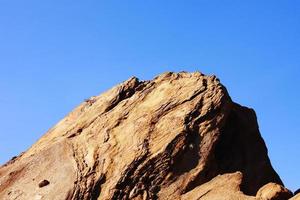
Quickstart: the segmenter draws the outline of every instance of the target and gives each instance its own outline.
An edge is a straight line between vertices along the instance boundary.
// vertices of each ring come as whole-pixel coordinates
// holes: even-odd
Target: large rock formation
[[[282,185],[280,178],[273,169],[268,158],[266,146],[259,132],[255,112],[251,109],[239,105],[233,102],[224,87],[215,76],[205,76],[199,72],[193,73],[165,73],[150,81],[140,81],[136,78],[132,78],[100,95],[89,99],[84,102],[50,130],[26,152],[8,162],[0,168],[0,199],[46,199],[57,200],[90,199],[94,200],[119,199],[233,199],[262,199],[265,192],[255,197],[259,189],[266,184],[271,182]]]

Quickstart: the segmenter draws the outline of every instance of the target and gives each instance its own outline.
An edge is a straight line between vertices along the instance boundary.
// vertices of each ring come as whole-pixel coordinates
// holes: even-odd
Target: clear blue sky
[[[133,75],[143,79],[150,79],[163,71],[194,71],[199,70],[207,74],[216,74],[226,86],[235,101],[255,109],[257,113],[261,132],[267,144],[273,165],[287,186],[293,190],[300,188],[300,153],[299,149],[300,139],[300,83],[300,0],[247,0],[229,0],[143,1],[102,1],[30,0],[24,1],[0,0],[0,107],[1,111],[0,122],[0,164],[28,148],[51,127],[87,97],[98,94]]]

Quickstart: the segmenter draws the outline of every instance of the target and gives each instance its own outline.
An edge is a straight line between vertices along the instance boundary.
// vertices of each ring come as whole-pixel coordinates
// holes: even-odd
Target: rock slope
[[[193,73],[173,73],[169,72],[161,75],[150,81],[140,81],[134,77],[104,93],[86,100],[50,130],[26,152],[14,158],[0,168],[0,199],[35,199],[68,200],[83,199],[87,200],[130,199],[142,200],[151,199],[270,199],[276,199],[281,192],[285,198],[289,198],[292,194],[282,186],[282,182],[270,163],[265,144],[259,132],[255,112],[251,109],[238,105],[231,100],[225,88],[215,76],[205,76],[199,72]],[[269,194],[265,189],[258,192],[261,187],[271,182],[280,189],[273,194]]]

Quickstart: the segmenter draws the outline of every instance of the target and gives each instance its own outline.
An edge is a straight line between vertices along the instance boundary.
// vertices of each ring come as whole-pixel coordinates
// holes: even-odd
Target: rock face
[[[292,197],[293,196],[292,192],[288,190],[282,186],[274,183],[269,183],[264,186],[258,191],[256,196],[261,199],[271,200],[275,200],[288,199]]]
[[[165,73],[150,81],[140,81],[136,78],[132,78],[100,95],[86,100],[50,130],[26,152],[8,162],[0,168],[0,199],[37,199],[66,200],[89,199],[93,200],[122,199],[192,199],[261,199],[256,194],[261,187],[270,182],[282,185],[280,178],[273,169],[268,158],[266,146],[259,132],[255,112],[251,109],[239,105],[233,102],[224,87],[215,76],[205,76],[199,72],[193,73]],[[39,183],[45,179],[49,183],[44,187],[39,187]]]
[[[295,196],[289,200],[300,200],[300,194],[298,193],[296,194],[295,195]]]

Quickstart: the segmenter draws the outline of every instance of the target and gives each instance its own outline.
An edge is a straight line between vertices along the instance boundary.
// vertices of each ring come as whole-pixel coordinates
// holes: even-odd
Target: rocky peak
[[[231,100],[225,88],[215,76],[206,76],[199,72],[193,73],[173,73],[169,72],[160,75],[150,81],[140,81],[134,77],[118,85],[98,96],[91,97],[82,103],[50,130],[26,152],[10,161],[0,168],[0,199],[90,199],[94,200],[117,199],[257,199],[263,199],[265,189],[261,190],[258,197],[254,197],[261,187],[271,182],[280,186],[283,185],[279,177],[270,164],[265,144],[259,132],[255,112],[251,109],[238,105]],[[290,192],[283,189],[275,194]]]

